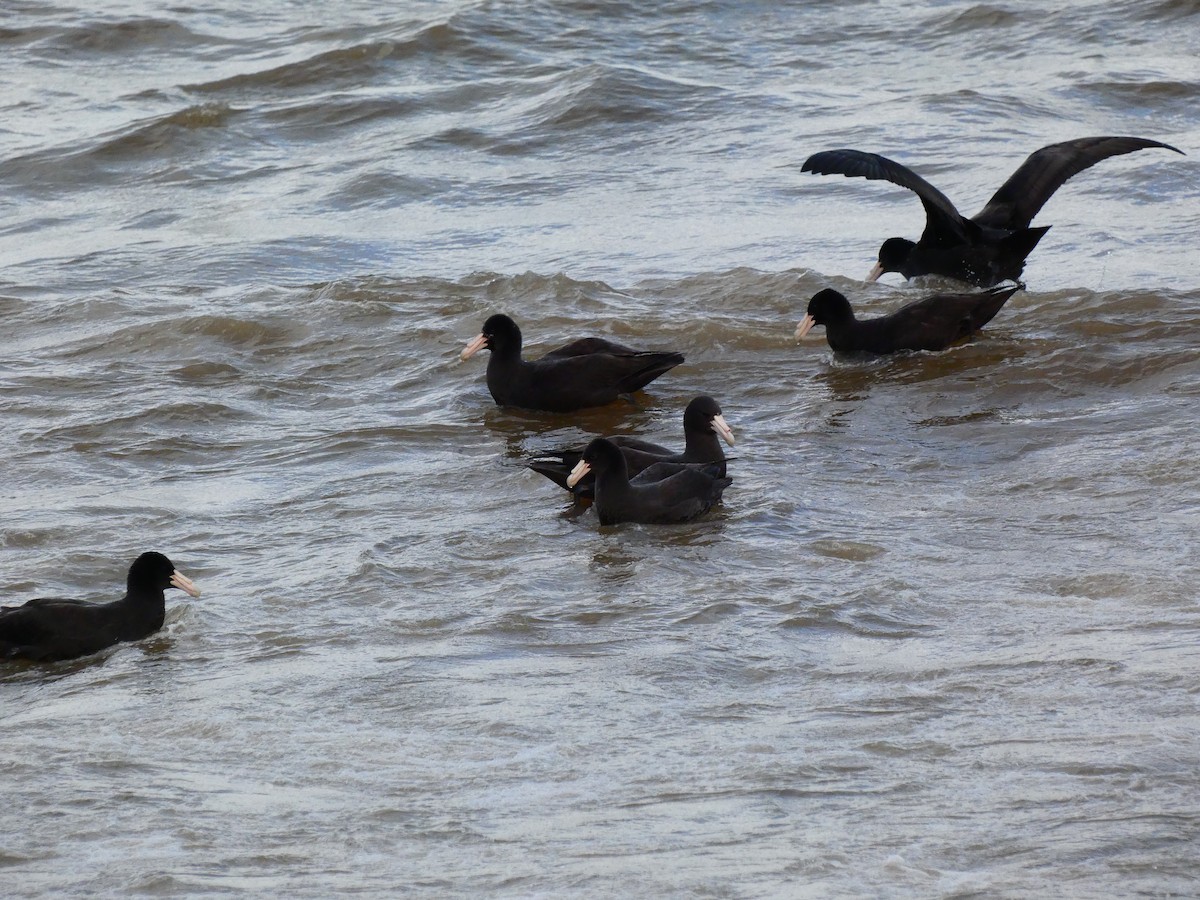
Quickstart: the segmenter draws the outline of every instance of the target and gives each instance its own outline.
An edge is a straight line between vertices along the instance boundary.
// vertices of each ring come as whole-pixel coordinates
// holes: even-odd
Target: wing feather
[[[999,189],[972,221],[982,226],[1013,231],[1026,228],[1047,201],[1068,179],[1107,158],[1149,148],[1161,148],[1183,153],[1176,148],[1157,141],[1135,137],[1103,136],[1081,138],[1050,145],[1033,152]]]
[[[952,202],[940,191],[907,167],[880,155],[851,149],[836,149],[816,153],[809,157],[802,166],[802,171],[818,174],[839,174],[849,177],[861,177],[871,180],[882,180],[913,191],[921,201],[926,213],[926,229],[920,241],[929,244],[956,244],[967,241],[974,227],[958,211]]]

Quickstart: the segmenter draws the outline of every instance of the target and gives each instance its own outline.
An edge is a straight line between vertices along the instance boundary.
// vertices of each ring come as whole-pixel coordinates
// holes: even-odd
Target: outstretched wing
[[[1081,138],[1054,144],[1041,148],[1030,155],[972,220],[979,225],[1008,230],[1016,230],[1028,227],[1033,218],[1059,187],[1076,174],[1107,158],[1149,148],[1162,148],[1181,153],[1177,148],[1157,141],[1136,137],[1102,136]]]
[[[927,219],[921,242],[934,245],[956,244],[967,241],[971,226],[961,215],[950,200],[936,188],[908,168],[880,155],[849,149],[837,149],[813,154],[803,164],[802,171],[818,174],[840,174],[845,176],[887,181],[915,192],[924,206]]]

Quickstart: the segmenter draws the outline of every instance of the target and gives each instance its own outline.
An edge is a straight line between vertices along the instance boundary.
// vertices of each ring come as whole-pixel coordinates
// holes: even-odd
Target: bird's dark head
[[[610,440],[603,438],[595,438],[587,445],[578,464],[574,467],[567,480],[568,487],[574,487],[588,472],[593,472],[598,477],[611,470],[628,472],[624,457],[619,447]]]
[[[845,296],[833,289],[823,289],[811,298],[807,307],[806,314],[797,327],[795,335],[796,340],[801,340],[815,325],[827,326],[834,323],[853,319],[853,311]]]
[[[502,314],[494,314],[485,321],[480,334],[466,345],[460,356],[465,361],[481,349],[485,348],[496,354],[520,354],[522,339],[519,327],[509,316]]]
[[[912,241],[902,238],[894,237],[886,240],[880,247],[877,263],[867,277],[867,282],[873,282],[885,273],[902,271],[916,245]]]
[[[724,419],[720,405],[711,397],[702,395],[695,398],[689,403],[684,412],[684,426],[685,432],[692,430],[701,432],[716,433],[730,445],[734,446],[734,436],[732,430]]]
[[[156,552],[147,552],[140,555],[130,567],[127,578],[127,588],[129,592],[158,591],[174,587],[184,591],[193,597],[200,597],[200,592],[190,580],[176,570],[170,559],[163,554]]]

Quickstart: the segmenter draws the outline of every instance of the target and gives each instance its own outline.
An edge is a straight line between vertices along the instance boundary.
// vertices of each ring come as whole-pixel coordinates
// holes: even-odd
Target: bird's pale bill
[[[580,460],[572,470],[567,479],[566,483],[568,488],[572,488],[585,476],[591,471],[591,467],[587,462]]]
[[[734,433],[722,415],[720,414],[712,418],[712,425],[719,436],[730,446],[734,446],[735,442]]]
[[[460,359],[464,360],[468,359],[487,345],[487,339],[485,335],[481,333],[470,341],[461,352]]]
[[[795,340],[799,341],[804,338],[816,323],[813,316],[806,314],[803,319],[799,322],[795,331]]]
[[[199,598],[201,593],[200,591],[191,580],[178,571],[173,571],[170,580],[171,585],[182,590],[194,598]]]

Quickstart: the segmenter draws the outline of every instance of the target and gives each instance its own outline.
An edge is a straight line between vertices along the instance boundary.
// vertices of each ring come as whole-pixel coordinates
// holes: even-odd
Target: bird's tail
[[[1024,260],[1034,249],[1050,228],[1050,226],[1039,226],[1041,227],[1023,229],[1005,237],[1001,242],[1005,249],[1011,252],[1016,258]]]

